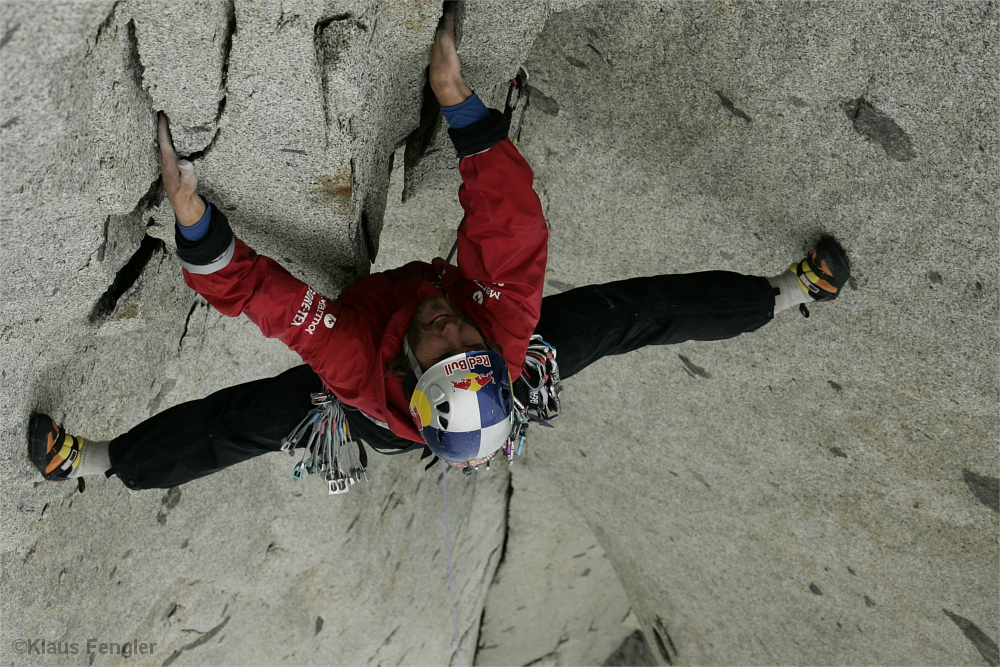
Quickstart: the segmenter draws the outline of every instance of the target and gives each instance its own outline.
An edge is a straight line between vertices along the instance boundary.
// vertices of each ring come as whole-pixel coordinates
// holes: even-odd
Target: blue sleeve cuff
[[[178,231],[184,239],[194,242],[203,239],[208,233],[210,224],[212,205],[206,201],[206,210],[204,214],[197,223],[191,226],[182,226],[175,221]]]
[[[456,105],[444,107],[440,108],[450,127],[454,129],[462,128],[468,126],[485,118],[489,115],[489,111],[474,92],[471,97]]]

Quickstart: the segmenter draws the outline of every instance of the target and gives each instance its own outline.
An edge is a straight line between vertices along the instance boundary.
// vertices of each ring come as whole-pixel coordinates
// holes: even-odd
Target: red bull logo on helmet
[[[493,372],[491,371],[484,375],[470,373],[464,378],[458,381],[450,381],[452,385],[452,393],[459,389],[473,391],[478,391],[488,384],[494,381]]]
[[[445,375],[451,375],[460,371],[469,371],[475,366],[482,366],[491,367],[491,362],[489,356],[485,355],[477,355],[447,363],[443,368]]]
[[[422,429],[430,424],[432,417],[432,411],[429,399],[424,393],[418,389],[414,391],[409,407],[409,413],[418,429]]]

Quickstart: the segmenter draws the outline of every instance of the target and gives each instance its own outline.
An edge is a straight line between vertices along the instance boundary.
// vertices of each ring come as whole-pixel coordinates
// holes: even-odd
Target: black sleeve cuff
[[[459,158],[466,157],[490,148],[508,137],[510,120],[497,110],[491,108],[487,117],[468,126],[456,129],[450,127],[448,134],[454,145]]]
[[[178,257],[185,262],[195,265],[208,265],[225,253],[228,249],[233,240],[233,234],[228,221],[226,217],[217,206],[212,205],[208,235],[197,241],[191,241],[184,238],[179,230],[175,228],[175,236]]]

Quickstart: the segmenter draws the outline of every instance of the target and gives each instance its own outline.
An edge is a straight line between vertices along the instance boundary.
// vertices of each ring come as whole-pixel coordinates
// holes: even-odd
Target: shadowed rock
[[[996,667],[1000,658],[1000,651],[996,642],[984,633],[975,623],[952,612],[943,608],[944,613],[959,627],[968,640],[972,643],[989,665]]]
[[[1000,478],[984,476],[967,469],[963,469],[963,477],[969,489],[978,500],[987,507],[996,512],[1000,510]]]
[[[907,161],[916,157],[912,142],[908,134],[890,117],[877,109],[862,97],[848,102],[844,105],[844,111],[852,122],[855,131],[868,139],[882,146],[889,158],[898,161]]]

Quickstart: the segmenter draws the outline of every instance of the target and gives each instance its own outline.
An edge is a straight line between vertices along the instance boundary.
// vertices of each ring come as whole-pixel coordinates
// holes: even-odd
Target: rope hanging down
[[[457,610],[454,593],[453,574],[451,541],[450,536],[450,524],[448,504],[448,496],[447,475],[449,467],[446,461],[442,461],[442,481],[444,501],[445,536],[448,573],[448,581],[455,646],[456,656],[455,664],[461,665],[460,644],[460,637],[457,619]]]

